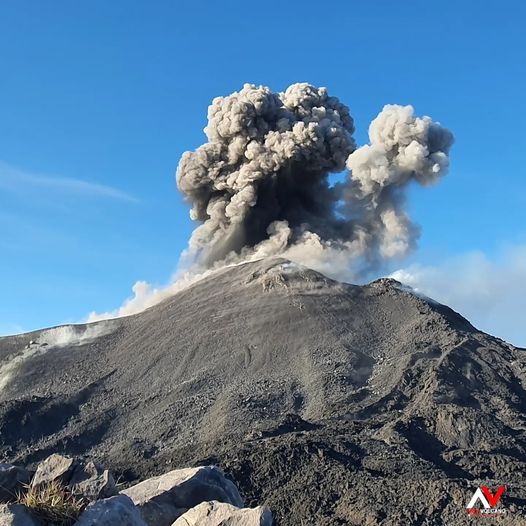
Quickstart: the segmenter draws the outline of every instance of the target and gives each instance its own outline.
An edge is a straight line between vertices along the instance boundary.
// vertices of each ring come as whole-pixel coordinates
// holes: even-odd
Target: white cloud
[[[30,188],[48,190],[92,196],[109,198],[131,202],[138,202],[137,198],[119,189],[106,185],[84,181],[79,179],[59,177],[30,173],[12,166],[0,160],[0,188],[10,191],[23,192]]]
[[[472,252],[431,265],[414,264],[393,273],[392,277],[452,308],[460,313],[479,329],[499,337],[515,345],[526,347],[526,245],[506,248],[496,258],[491,258],[481,252]]]

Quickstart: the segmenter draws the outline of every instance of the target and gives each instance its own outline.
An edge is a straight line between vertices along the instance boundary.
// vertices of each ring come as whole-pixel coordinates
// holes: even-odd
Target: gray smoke
[[[412,224],[404,209],[404,190],[412,180],[425,185],[435,181],[447,171],[448,152],[453,140],[452,134],[427,117],[415,117],[411,106],[386,105],[369,128],[370,144],[357,149],[353,140],[354,124],[347,106],[328,94],[326,89],[304,83],[291,85],[284,93],[273,93],[268,87],[246,84],[241,91],[214,100],[208,111],[207,143],[182,156],[177,172],[177,185],[191,204],[191,218],[201,223],[192,234],[188,254],[199,268],[207,268],[219,263],[279,254],[321,270],[327,265],[363,270],[376,266],[386,259],[405,255],[416,243],[418,228]],[[343,170],[346,165],[349,171],[345,182],[330,185],[329,174]]]
[[[355,219],[354,223],[355,231],[362,231],[372,257],[387,258],[406,255],[414,246],[418,235],[418,229],[411,221],[404,209],[405,199],[404,191],[412,180],[422,185],[428,185],[435,182],[446,173],[449,165],[448,153],[453,141],[452,133],[427,117],[414,117],[412,106],[386,105],[372,122],[369,129],[370,144],[363,146],[351,154],[346,163],[349,170],[349,177],[343,192],[348,214]]]

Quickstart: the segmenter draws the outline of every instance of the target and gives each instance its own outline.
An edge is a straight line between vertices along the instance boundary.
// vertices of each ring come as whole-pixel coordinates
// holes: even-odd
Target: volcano
[[[248,505],[268,504],[278,525],[408,525],[471,524],[466,506],[477,488],[484,485],[494,492],[501,484],[506,487],[499,504],[507,509],[501,524],[526,524],[526,351],[475,329],[463,316],[389,278],[359,286],[338,282],[282,258],[269,258],[220,269],[140,314],[86,325],[64,326],[0,339],[0,450],[3,461],[30,465],[55,452],[99,460],[128,482],[179,467],[211,463],[221,466],[239,487]]]

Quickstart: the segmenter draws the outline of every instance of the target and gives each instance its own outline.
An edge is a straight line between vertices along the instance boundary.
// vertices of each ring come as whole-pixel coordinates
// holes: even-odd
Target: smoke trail
[[[353,138],[354,125],[348,108],[324,89],[305,84],[294,84],[283,93],[272,93],[268,87],[246,84],[241,91],[214,100],[208,111],[207,142],[195,151],[183,154],[177,170],[177,185],[192,206],[190,217],[201,223],[193,232],[186,257],[199,269],[244,259],[280,254],[322,271],[340,265],[355,272],[375,267],[387,259],[405,255],[414,247],[419,233],[404,210],[404,190],[412,180],[427,186],[447,172],[449,149],[453,141],[452,134],[427,117],[414,117],[412,106],[387,105],[371,124],[369,131],[370,143],[356,150]],[[330,186],[329,173],[341,171],[346,165],[349,171],[345,182]]]

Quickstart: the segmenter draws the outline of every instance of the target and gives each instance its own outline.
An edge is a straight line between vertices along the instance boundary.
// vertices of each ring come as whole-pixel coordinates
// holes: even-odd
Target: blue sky
[[[451,155],[451,172],[436,188],[411,191],[411,215],[423,227],[419,252],[389,270],[411,269],[414,284],[438,295],[487,330],[526,346],[526,333],[518,313],[526,309],[526,185],[524,165],[526,100],[526,39],[523,26],[526,10],[523,1],[362,2],[345,0],[326,3],[307,1],[249,4],[239,1],[137,1],[43,2],[21,0],[0,5],[0,61],[3,71],[0,87],[0,334],[82,320],[91,311],[108,311],[121,305],[138,279],[161,285],[169,281],[192,229],[186,207],[175,188],[175,170],[181,153],[203,143],[207,107],[213,98],[239,89],[244,82],[263,83],[278,91],[299,80],[322,85],[349,105],[356,123],[358,144],[366,142],[368,124],[386,103],[413,104],[418,114],[428,114],[455,132],[456,142]],[[466,282],[478,278],[471,287],[485,287],[483,301],[474,301]],[[461,299],[452,292],[468,287]]]

